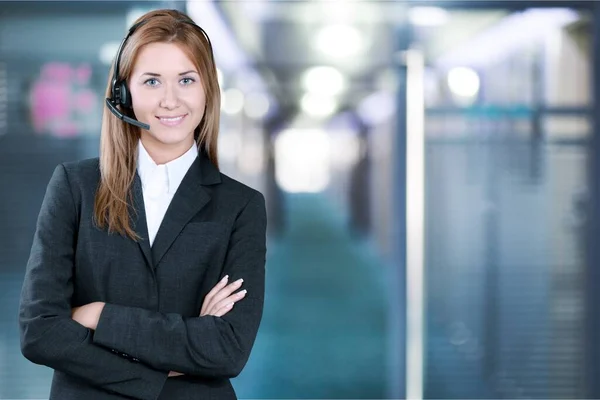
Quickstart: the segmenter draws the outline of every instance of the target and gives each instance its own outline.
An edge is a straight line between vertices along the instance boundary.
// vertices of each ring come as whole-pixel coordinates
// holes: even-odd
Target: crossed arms
[[[64,165],[56,168],[48,186],[38,219],[21,295],[19,318],[22,354],[31,361],[78,377],[99,388],[135,398],[157,397],[171,371],[187,374],[217,377],[233,377],[238,375],[248,359],[261,320],[264,291],[265,235],[266,216],[263,197],[257,192],[236,219],[223,271],[231,277],[243,277],[248,293],[245,298],[221,316],[208,314],[192,318],[186,318],[174,313],[167,314],[145,309],[114,304],[103,305],[95,331],[73,319],[78,310],[72,308],[74,251],[77,235],[77,209]],[[141,362],[136,362],[115,354],[114,350],[128,354]]]

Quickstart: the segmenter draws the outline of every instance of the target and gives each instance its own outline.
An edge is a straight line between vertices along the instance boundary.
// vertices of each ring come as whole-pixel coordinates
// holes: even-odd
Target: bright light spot
[[[274,146],[276,161],[276,181],[283,190],[289,192],[308,192],[312,193],[323,191],[329,183],[329,163],[330,145],[329,138],[326,133],[320,130],[294,130],[290,129],[282,132],[276,137]]]
[[[445,24],[449,19],[447,11],[441,8],[437,7],[411,7],[409,11],[409,19],[413,25],[422,26],[437,26]]]
[[[264,117],[268,112],[270,106],[268,97],[263,93],[251,93],[246,96],[244,110],[247,116],[254,119],[259,119]]]
[[[338,94],[344,90],[345,84],[344,76],[335,68],[326,66],[321,66],[317,67],[314,67],[305,72],[303,78],[303,82],[305,89],[309,92],[332,96]]]
[[[355,27],[347,25],[332,25],[322,28],[317,34],[315,42],[315,47],[325,54],[328,55],[339,58],[351,56],[357,54],[363,47],[362,37]]]
[[[102,63],[106,65],[111,65],[114,61],[120,42],[108,42],[103,44],[100,48],[99,53],[99,58]]]
[[[315,117],[326,117],[331,115],[335,110],[337,106],[336,101],[332,98],[328,96],[319,95],[310,93],[306,93],[301,100],[301,106],[304,112],[310,116]]]
[[[480,80],[477,72],[470,68],[462,67],[457,67],[449,70],[447,77],[448,85],[452,93],[458,96],[465,97],[473,97],[477,95],[480,87]]]
[[[230,88],[223,92],[222,103],[222,110],[226,113],[231,115],[239,113],[243,109],[244,105],[244,94],[238,89],[234,88]]]

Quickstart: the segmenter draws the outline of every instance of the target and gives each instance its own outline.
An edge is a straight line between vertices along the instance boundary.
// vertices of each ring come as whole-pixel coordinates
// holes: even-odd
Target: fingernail
[[[245,289],[241,291],[245,294],[247,293],[247,290],[246,291]]]
[[[241,279],[240,279],[236,282],[239,283],[241,283],[245,280]]]
[[[223,282],[228,280],[228,277],[230,276],[226,275],[222,280]]]
[[[232,302],[228,304],[228,307],[231,307],[235,304]]]

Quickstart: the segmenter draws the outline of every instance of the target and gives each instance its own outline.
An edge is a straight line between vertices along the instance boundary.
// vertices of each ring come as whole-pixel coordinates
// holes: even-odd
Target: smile
[[[187,114],[183,115],[182,115],[174,117],[156,117],[161,123],[161,124],[169,126],[175,126],[179,124],[183,121]]]

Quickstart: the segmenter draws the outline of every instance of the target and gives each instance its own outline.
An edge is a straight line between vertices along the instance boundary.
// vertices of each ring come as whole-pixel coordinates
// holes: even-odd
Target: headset
[[[108,108],[116,117],[125,122],[141,128],[148,131],[151,127],[147,124],[125,115],[116,107],[119,106],[131,109],[132,105],[131,96],[127,86],[126,80],[119,77],[119,70],[120,60],[124,45],[138,28],[148,21],[144,20],[133,25],[129,30],[126,36],[122,41],[118,49],[114,65],[113,78],[111,84],[111,97],[106,99],[106,104]],[[208,42],[211,58],[214,66],[214,57],[211,42],[206,32],[198,25],[190,21],[179,19],[176,22],[186,23],[200,30]]]

